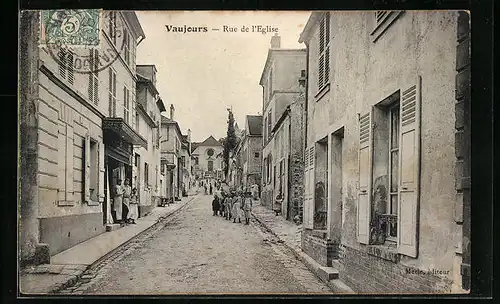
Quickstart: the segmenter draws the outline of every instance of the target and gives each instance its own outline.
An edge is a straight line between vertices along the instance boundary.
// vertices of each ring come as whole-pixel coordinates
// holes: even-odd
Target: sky
[[[246,115],[262,115],[262,88],[259,83],[273,33],[252,32],[252,25],[268,26],[276,28],[281,39],[281,48],[305,48],[305,44],[299,44],[298,39],[311,12],[303,11],[288,12],[244,11],[138,11],[137,15],[146,37],[137,47],[137,64],[154,64],[157,69],[157,88],[167,108],[166,117],[172,103],[175,108],[174,119],[178,122],[184,135],[190,128],[192,133],[192,141],[199,142],[212,135],[217,139],[226,136],[228,113],[226,109],[231,106],[239,127],[243,130]],[[168,31],[166,25],[178,27],[207,27],[208,32],[191,32],[185,33]],[[237,28],[237,32],[223,32],[224,24],[229,28]],[[247,26],[250,32],[241,32],[242,26]]]

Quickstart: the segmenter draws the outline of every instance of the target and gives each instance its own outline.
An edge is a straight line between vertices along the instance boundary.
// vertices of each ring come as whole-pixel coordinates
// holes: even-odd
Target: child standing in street
[[[242,208],[244,212],[245,220],[245,225],[249,225],[250,220],[250,216],[252,207],[252,193],[250,192],[246,192],[245,195]]]
[[[234,198],[234,202],[232,207],[233,217],[233,223],[237,223],[236,222],[237,219],[240,224],[241,222],[241,213],[242,203],[241,205],[242,198],[240,192],[238,192],[236,196]]]

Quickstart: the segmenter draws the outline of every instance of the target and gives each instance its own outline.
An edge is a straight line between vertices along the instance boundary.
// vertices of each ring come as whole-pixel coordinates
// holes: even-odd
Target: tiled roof
[[[212,136],[211,136],[197,146],[221,146],[221,143],[218,141]]]

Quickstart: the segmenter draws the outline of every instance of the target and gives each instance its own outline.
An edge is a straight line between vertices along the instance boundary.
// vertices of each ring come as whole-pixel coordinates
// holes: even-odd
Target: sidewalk
[[[254,204],[252,210],[252,214],[256,220],[260,223],[269,231],[279,239],[287,247],[292,250],[296,257],[300,260],[314,273],[324,282],[329,286],[331,290],[337,293],[350,294],[354,293],[353,290],[340,280],[337,278],[330,280],[328,278],[328,273],[335,272],[338,276],[338,268],[326,267],[322,266],[302,251],[301,246],[301,240],[302,224],[297,225],[281,216],[276,216],[272,210],[260,205],[260,203]]]
[[[129,225],[113,231],[103,233],[66,250],[51,257],[51,264],[47,264],[26,268],[21,271],[19,280],[21,292],[27,294],[51,293],[74,283],[78,280],[84,271],[97,261],[146,230],[151,227],[161,219],[174,213],[184,206],[197,196],[189,196],[165,207],[156,207],[146,216],[136,220],[137,225]]]

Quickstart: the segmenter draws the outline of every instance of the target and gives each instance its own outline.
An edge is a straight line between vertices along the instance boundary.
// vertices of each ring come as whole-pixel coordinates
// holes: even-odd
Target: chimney
[[[271,37],[271,48],[274,49],[279,49],[280,47],[281,42],[281,38],[276,32],[275,35]]]
[[[174,120],[174,117],[175,109],[173,105],[174,104],[171,104],[170,109],[170,119],[173,120]]]
[[[191,131],[189,128],[187,131],[188,141],[189,153],[191,153]]]

